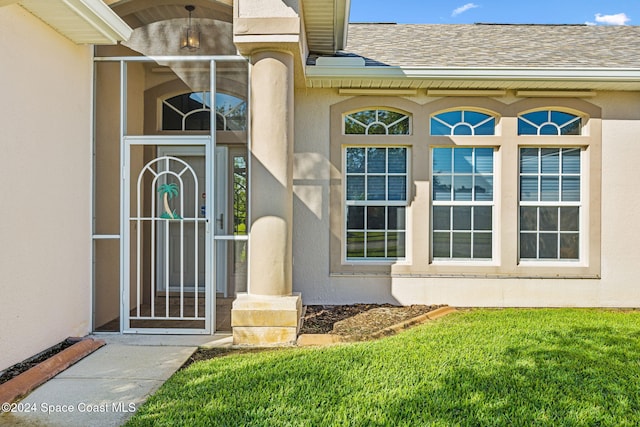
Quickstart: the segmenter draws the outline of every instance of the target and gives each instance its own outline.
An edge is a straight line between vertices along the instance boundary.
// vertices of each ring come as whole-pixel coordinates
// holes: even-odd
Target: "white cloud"
[[[621,13],[609,15],[603,15],[599,13],[594,15],[596,23],[608,25],[624,25],[631,20],[625,13]]]
[[[454,17],[471,9],[479,7],[479,6],[473,3],[468,3],[458,8],[457,8],[452,12],[451,16]]]

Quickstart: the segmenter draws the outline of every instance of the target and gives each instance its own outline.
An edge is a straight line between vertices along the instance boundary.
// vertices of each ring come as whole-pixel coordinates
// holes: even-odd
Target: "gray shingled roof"
[[[479,24],[459,25],[405,24],[349,24],[347,45],[343,51],[338,52],[338,56],[360,56],[365,58],[367,66],[437,67],[532,67],[555,68],[640,68],[640,27],[626,26]],[[309,65],[315,64],[315,58],[310,57]]]

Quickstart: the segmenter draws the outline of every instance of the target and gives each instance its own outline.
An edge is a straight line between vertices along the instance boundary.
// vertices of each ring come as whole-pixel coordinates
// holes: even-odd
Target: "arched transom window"
[[[481,112],[466,110],[457,110],[455,111],[450,111],[437,114],[431,117],[430,126],[431,130],[430,134],[434,136],[449,136],[458,135],[462,136],[491,135],[495,135],[495,117],[491,115]]]
[[[518,135],[581,135],[582,121],[581,117],[577,115],[565,112],[553,110],[541,110],[523,114],[518,117]]]
[[[183,93],[167,99],[162,102],[162,130],[192,131],[197,130],[210,130],[211,100],[210,91]],[[225,131],[246,131],[246,101],[231,95],[220,93],[216,93],[216,130]]]
[[[344,122],[344,134],[367,135],[410,135],[410,116],[401,112],[383,109],[368,109],[355,112],[345,115]]]

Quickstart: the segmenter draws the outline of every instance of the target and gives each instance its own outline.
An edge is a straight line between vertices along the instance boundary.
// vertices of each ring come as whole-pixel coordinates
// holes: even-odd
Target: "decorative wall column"
[[[261,51],[250,56],[253,66],[251,76],[251,208],[252,222],[249,246],[249,293],[239,295],[233,304],[232,321],[234,344],[261,345],[275,345],[295,342],[301,313],[301,296],[292,294],[292,264],[293,172],[294,58],[289,52]]]
[[[252,199],[251,209],[253,218],[251,231],[250,266],[251,277],[250,292],[256,295],[290,295],[292,290],[291,237],[293,190],[292,180],[293,158],[293,59],[291,54],[282,52],[261,52],[253,55],[251,110],[252,126],[252,179],[251,188]]]

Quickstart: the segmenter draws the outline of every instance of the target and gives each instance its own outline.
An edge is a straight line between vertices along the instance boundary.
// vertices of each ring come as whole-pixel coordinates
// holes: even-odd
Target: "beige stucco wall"
[[[83,336],[89,332],[91,307],[90,291],[91,287],[91,168],[92,64],[90,47],[76,45],[19,7],[14,5],[0,8],[0,52],[2,64],[0,68],[0,86],[3,99],[0,116],[0,146],[3,150],[0,160],[0,180],[3,184],[2,205],[3,219],[0,226],[0,370],[37,353],[70,336]]]
[[[328,304],[353,303],[366,301],[385,302],[394,302],[390,293],[391,279],[387,276],[330,277],[330,178],[337,173],[330,163],[330,105],[345,100],[333,90],[297,90],[295,96],[294,192],[293,263],[293,292],[301,292],[305,304],[324,303]]]
[[[293,17],[298,15],[299,5],[299,0],[242,0],[235,3],[236,13],[238,17],[246,18],[277,17]]]
[[[554,278],[554,269],[525,269],[515,266],[511,272],[497,267],[489,279],[481,274],[437,268],[417,259],[415,252],[409,266],[392,266],[393,274],[384,273],[385,268],[373,268],[370,275],[343,266],[337,268],[331,256],[331,217],[342,210],[342,206],[331,201],[330,183],[339,185],[340,175],[331,161],[330,143],[331,139],[330,106],[350,98],[337,95],[336,90],[301,90],[296,93],[296,119],[294,181],[294,291],[301,292],[305,304],[321,303],[388,302],[403,304],[434,303],[461,306],[607,306],[640,307],[639,274],[640,246],[636,242],[640,233],[640,222],[633,220],[640,215],[640,201],[636,198],[633,178],[640,147],[636,142],[640,126],[640,95],[633,93],[599,93],[597,97],[584,100],[601,110],[602,119],[591,120],[590,131],[602,135],[601,148],[597,137],[589,140],[589,158],[597,158],[590,165],[589,177],[596,177],[602,190],[590,194],[589,226],[593,232],[590,236],[589,258],[584,260],[587,267],[564,271],[567,277],[574,273],[578,278]],[[409,211],[409,221],[416,230],[420,229],[420,218],[429,219],[417,207],[416,199]],[[428,108],[428,104],[444,101],[421,94],[406,100]],[[517,246],[509,249],[503,240],[499,252],[501,258],[509,258]],[[575,102],[561,99],[546,99],[538,101],[553,106]],[[522,100],[511,96],[490,101],[510,105]],[[380,97],[370,97],[373,106],[381,108],[384,104]],[[414,160],[412,176],[424,175],[427,169],[419,170]],[[415,124],[414,131],[427,130],[424,126]],[[503,126],[514,126],[510,120],[503,120]],[[502,207],[502,217],[510,214]],[[597,182],[590,182],[589,186],[595,189]],[[422,190],[413,188],[413,196]],[[518,224],[500,224],[512,228]],[[602,159],[598,160],[600,147]]]

